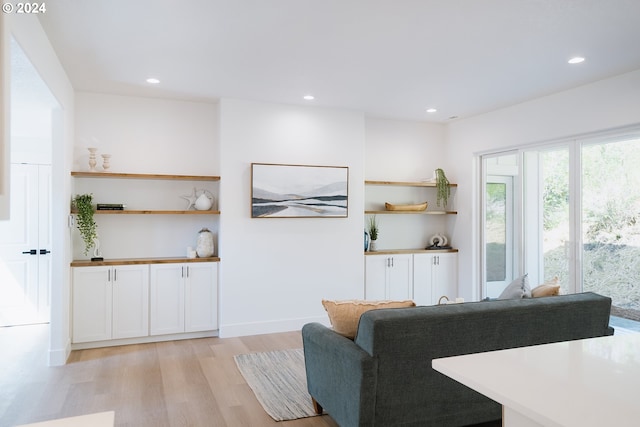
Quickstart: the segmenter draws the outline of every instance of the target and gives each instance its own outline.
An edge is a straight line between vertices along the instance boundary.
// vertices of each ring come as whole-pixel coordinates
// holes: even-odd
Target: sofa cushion
[[[531,290],[529,286],[528,279],[528,273],[517,278],[510,283],[503,291],[497,299],[512,299],[531,298]]]
[[[339,301],[322,299],[322,304],[327,312],[334,331],[350,339],[354,339],[357,331],[360,316],[367,311],[376,309],[389,308],[400,308],[415,307],[415,303],[411,300],[397,301],[392,301],[384,300],[380,301],[362,300],[345,300]]]
[[[532,297],[537,297],[552,296],[559,295],[560,290],[560,286],[558,283],[559,280],[558,277],[554,277],[554,278],[547,281],[531,290]]]

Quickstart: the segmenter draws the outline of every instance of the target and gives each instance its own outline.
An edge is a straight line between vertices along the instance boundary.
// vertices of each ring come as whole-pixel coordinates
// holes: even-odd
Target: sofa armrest
[[[302,332],[307,380],[307,386],[310,394],[331,416],[341,427],[373,425],[374,416],[377,374],[377,360],[364,351],[351,340],[340,335],[320,323],[309,323],[302,328]]]

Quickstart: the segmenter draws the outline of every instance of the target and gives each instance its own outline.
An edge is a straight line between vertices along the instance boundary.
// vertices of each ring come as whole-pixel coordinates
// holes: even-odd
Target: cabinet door
[[[155,264],[150,266],[150,335],[157,335],[179,333],[184,332],[184,285],[186,272],[184,264]]]
[[[187,263],[185,266],[186,275],[185,296],[185,332],[191,332],[213,330],[218,329],[217,312],[217,273],[218,275],[217,263]]]
[[[434,296],[446,295],[453,302],[458,295],[457,286],[457,253],[442,253],[437,255],[433,277],[433,288]]]
[[[388,280],[386,294],[386,299],[393,300],[405,300],[414,298],[412,290],[413,286],[413,260],[412,255],[394,255],[389,257],[390,261],[388,269]]]
[[[440,295],[434,297],[433,290],[432,279],[434,264],[434,258],[432,254],[424,253],[414,254],[413,267],[413,298],[416,305],[432,305],[435,297],[436,303]]]
[[[365,299],[370,300],[382,300],[386,299],[387,266],[388,256],[384,255],[365,255]]]
[[[145,336],[149,335],[149,265],[124,265],[113,267],[111,274],[111,278],[113,289],[113,339]]]
[[[109,279],[110,267],[79,267],[73,268],[72,315],[72,341],[76,343],[107,340],[111,339],[112,333],[112,287]]]

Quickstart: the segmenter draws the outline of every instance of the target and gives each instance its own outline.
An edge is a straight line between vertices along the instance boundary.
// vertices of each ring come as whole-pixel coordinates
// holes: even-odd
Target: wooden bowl
[[[406,204],[396,205],[388,203],[385,203],[386,210],[391,211],[423,211],[427,209],[428,202],[417,204]]]

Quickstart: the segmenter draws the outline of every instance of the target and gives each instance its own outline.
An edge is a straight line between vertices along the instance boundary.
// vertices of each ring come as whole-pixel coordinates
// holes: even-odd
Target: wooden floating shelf
[[[220,176],[186,175],[160,174],[146,174],[126,173],[104,172],[90,172],[72,171],[71,176],[82,178],[108,178],[131,179],[142,179],[175,180],[202,181],[220,181]]]
[[[399,186],[403,186],[426,187],[436,187],[436,182],[410,182],[388,181],[383,181],[365,180],[365,185],[378,185]],[[450,183],[449,186],[452,187],[457,187],[457,184]]]
[[[166,257],[162,258],[134,258],[112,259],[106,259],[102,261],[78,260],[71,261],[71,267],[103,266],[116,265],[156,264],[177,263],[189,263],[212,262],[219,262],[221,258],[217,257],[191,258],[178,257]]]
[[[400,211],[378,210],[367,210],[364,214],[381,214],[404,215],[456,215],[458,211]]]
[[[97,210],[93,213],[101,215],[111,215],[144,214],[173,215],[183,215],[219,215],[221,211],[205,210],[207,211],[193,210]]]
[[[457,253],[459,249],[441,249],[437,250],[417,249],[384,249],[373,251],[365,251],[364,254],[367,255],[377,255],[400,254],[405,254],[428,253]]]

